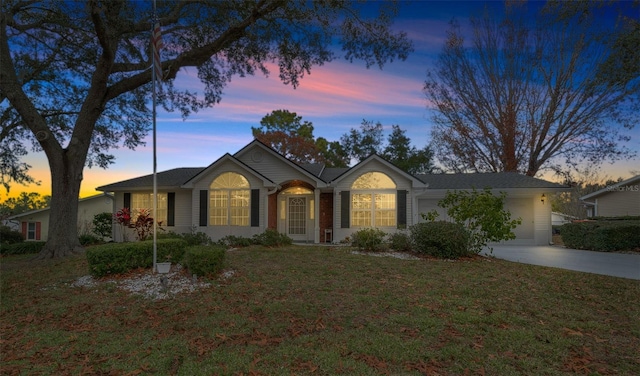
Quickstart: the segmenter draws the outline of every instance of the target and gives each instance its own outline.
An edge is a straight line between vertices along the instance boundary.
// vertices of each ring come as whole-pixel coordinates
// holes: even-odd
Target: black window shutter
[[[175,226],[175,192],[168,192],[167,201],[167,221],[166,225],[169,226]]]
[[[259,227],[259,211],[260,189],[252,189],[251,191],[250,206],[251,204],[250,215],[250,223],[251,227]]]
[[[131,209],[131,193],[125,192],[124,195],[124,202],[123,207]]]
[[[209,197],[208,190],[200,190],[200,195],[199,200],[200,198],[199,207],[199,226],[207,226],[208,218],[207,207],[208,209],[208,199]]]
[[[398,228],[406,228],[407,222],[407,190],[397,190],[397,224]]]
[[[350,191],[343,191],[339,194],[341,194],[341,228],[350,228]]]

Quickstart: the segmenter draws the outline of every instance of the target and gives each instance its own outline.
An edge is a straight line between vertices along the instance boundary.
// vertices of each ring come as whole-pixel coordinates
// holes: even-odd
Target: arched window
[[[250,186],[248,180],[243,176],[237,173],[231,172],[225,172],[218,176],[210,185],[210,220],[209,218],[210,225],[217,226],[224,226],[228,225],[237,226],[249,226],[250,204]]]
[[[352,192],[351,201],[351,226],[358,227],[396,227],[396,185],[390,177],[383,173],[379,172],[369,172],[362,175],[354,181],[351,187]]]

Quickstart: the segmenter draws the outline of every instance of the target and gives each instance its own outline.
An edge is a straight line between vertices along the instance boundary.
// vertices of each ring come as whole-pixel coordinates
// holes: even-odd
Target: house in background
[[[7,218],[23,235],[26,241],[46,241],[48,237],[49,218],[50,208],[44,208],[30,211],[15,215]],[[113,195],[108,193],[103,193],[78,200],[78,234],[81,235],[90,231],[93,221],[94,216],[100,213],[107,212],[112,213],[113,207]]]
[[[587,209],[587,217],[610,217],[633,216],[640,216],[640,174],[631,178],[606,187],[602,189],[580,197],[580,199],[585,205]]]
[[[207,167],[179,168],[157,173],[158,207],[154,217],[166,230],[182,233],[193,231],[204,232],[215,241],[229,235],[248,237],[261,233],[270,228],[286,234],[296,242],[320,243],[341,241],[360,229],[375,227],[389,234],[423,221],[421,214],[435,209],[441,211],[437,204],[449,190],[464,190],[491,188],[494,193],[504,192],[508,194],[506,206],[515,218],[522,217],[522,225],[515,230],[517,237],[513,243],[547,245],[551,240],[551,203],[547,200],[553,193],[568,189],[561,185],[514,173],[410,175],[375,154],[350,168],[328,168],[321,164],[297,165],[260,141],[254,140],[233,155],[227,153]],[[97,187],[99,191],[112,192],[114,196],[114,212],[127,206],[135,216],[136,209],[150,209],[153,205],[153,174]],[[114,239],[123,240],[123,230],[114,225]],[[447,219],[443,212],[439,219]]]

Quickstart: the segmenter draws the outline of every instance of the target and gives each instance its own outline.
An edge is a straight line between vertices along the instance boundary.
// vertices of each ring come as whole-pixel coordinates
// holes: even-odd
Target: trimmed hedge
[[[469,241],[470,237],[468,231],[460,224],[442,221],[429,222],[419,223],[410,227],[411,236],[414,250],[417,252],[437,257],[453,259],[473,254],[469,249]]]
[[[9,244],[8,245],[4,244],[0,245],[0,254],[3,255],[33,254],[38,253],[41,251],[45,244],[45,242],[41,241],[23,241],[25,242]]]
[[[609,252],[613,251],[632,250],[640,248],[640,221],[586,221],[588,222],[569,223],[562,226],[560,231],[564,245],[569,248]]]
[[[89,266],[89,270],[92,275],[96,277],[100,277],[111,274],[121,274],[137,268],[151,268],[153,265],[153,241],[142,241],[139,242],[111,243],[88,248],[86,254]],[[175,263],[182,261],[187,245],[186,241],[179,239],[163,239],[157,241],[157,262],[168,260]]]
[[[220,246],[194,246],[187,248],[184,257],[184,266],[188,269],[189,273],[199,276],[203,276],[212,277],[219,273],[222,269],[226,252],[224,247]]]

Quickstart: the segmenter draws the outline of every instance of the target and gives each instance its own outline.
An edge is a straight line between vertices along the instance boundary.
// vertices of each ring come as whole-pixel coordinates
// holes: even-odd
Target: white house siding
[[[525,243],[529,244],[534,241],[534,227],[535,223],[534,212],[534,203],[532,197],[527,198],[507,198],[505,201],[505,208],[509,210],[511,214],[511,219],[515,219],[520,218],[522,222],[517,228],[513,230],[517,239],[511,242]]]
[[[597,216],[611,217],[618,216],[640,216],[640,189],[638,185],[630,185],[613,188],[609,191],[597,197]]]
[[[446,212],[446,209],[442,208],[438,206],[438,202],[439,202],[443,196],[439,198],[418,198],[418,214],[417,223],[424,222],[426,221],[422,217],[422,215],[430,212],[435,211],[438,213],[436,220],[445,221],[450,221],[451,219]]]
[[[534,245],[548,245],[552,243],[551,209],[551,204],[548,199],[543,203],[538,196],[534,196],[533,200],[534,210],[534,230],[535,228],[534,237]],[[546,198],[550,197],[550,193],[546,193]]]
[[[280,184],[294,180],[302,180],[315,186],[316,184],[312,179],[297,168],[285,162],[280,158],[267,151],[262,149],[259,145],[255,145],[251,150],[247,150],[240,154],[235,155],[238,159],[255,170],[260,172],[261,174],[277,184]]]
[[[192,194],[192,190],[177,190],[175,193],[175,226],[170,227],[166,227],[167,231],[172,231],[179,234],[182,233],[191,233],[193,223],[192,220],[192,208],[191,204]]]

